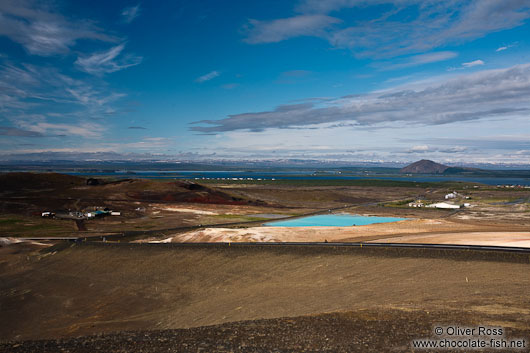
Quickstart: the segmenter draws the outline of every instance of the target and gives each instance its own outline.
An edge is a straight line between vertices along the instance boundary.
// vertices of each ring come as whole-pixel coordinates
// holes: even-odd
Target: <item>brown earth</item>
[[[9,244],[0,242],[0,341],[18,341],[0,345],[0,351],[131,351],[142,347],[141,351],[385,351],[388,346],[397,351],[410,351],[410,339],[428,336],[434,324],[441,322],[459,325],[480,324],[505,327],[509,332],[520,336],[530,332],[529,255],[464,251],[353,249],[330,247],[245,247],[237,244],[204,246],[173,244],[61,244],[42,251],[40,243]],[[469,196],[473,207],[454,213],[442,210],[409,208],[400,201],[410,198],[439,201],[452,190],[445,186],[421,187],[241,185],[135,180],[87,185],[85,179],[54,174],[43,176],[22,174],[10,178],[0,174],[0,234],[11,236],[95,235],[134,230],[159,232],[154,241],[367,241],[457,243],[504,245],[527,244],[530,224],[529,190],[507,190],[484,186],[458,191]],[[276,228],[272,227],[230,228],[207,228],[185,233],[164,231],[173,227],[255,221],[269,214],[288,216],[346,206],[345,212],[370,215],[394,215],[415,220],[358,227]],[[40,211],[69,208],[79,210],[97,205],[121,210],[124,215],[86,222],[87,232],[77,231],[73,222],[39,218]],[[66,338],[62,341],[27,342],[20,345],[20,340]],[[109,333],[110,335],[73,339],[74,336]]]
[[[463,251],[396,250],[326,247],[246,247],[235,244],[220,246],[176,246],[172,244],[103,244],[99,243],[50,248],[42,253],[31,253],[15,247],[10,256],[4,251],[1,262],[0,283],[0,337],[1,341],[68,337],[129,330],[154,330],[197,327],[246,320],[319,315],[323,313],[370,310],[385,314],[393,311],[463,311],[482,320],[483,324],[496,325],[519,330],[530,330],[530,299],[527,292],[530,287],[529,257],[525,255]],[[451,319],[457,324],[465,324],[458,315]],[[401,328],[397,325],[392,330],[397,333]]]

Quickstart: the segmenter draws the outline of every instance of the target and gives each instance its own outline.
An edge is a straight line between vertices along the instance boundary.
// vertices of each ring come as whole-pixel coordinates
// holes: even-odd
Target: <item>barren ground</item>
[[[356,241],[387,237],[432,233],[520,232],[530,229],[530,190],[497,188],[493,186],[439,185],[392,186],[362,185],[307,185],[303,182],[290,184],[246,184],[212,183],[204,185],[186,181],[127,180],[92,186],[86,185],[86,179],[55,174],[23,174],[1,175],[0,198],[0,234],[6,237],[51,237],[58,236],[97,237],[128,233],[141,234],[133,239],[150,237],[156,241],[167,240],[175,234],[173,241],[227,241],[250,240],[302,241],[343,240]],[[255,228],[260,223],[276,217],[295,216],[339,207],[345,208],[337,212],[372,215],[399,216],[416,220],[388,225],[364,226],[357,229],[288,230]],[[121,212],[121,216],[100,218],[83,222],[86,230],[79,230],[74,220],[40,218],[40,212],[70,209],[80,211],[89,209],[95,206],[107,207]],[[453,214],[449,211],[422,208],[418,209],[406,207],[406,201],[420,198],[428,202],[441,201],[446,193],[456,189],[473,206]],[[187,227],[230,224],[231,229],[238,223],[250,228],[246,231],[221,229],[201,229],[184,235],[180,234]]]
[[[370,310],[380,312],[441,311],[460,310],[483,319],[483,324],[500,325],[520,330],[530,330],[530,299],[528,295],[530,280],[528,256],[438,251],[387,251],[363,249],[278,247],[274,248],[230,246],[176,246],[168,244],[82,244],[35,253],[20,247],[3,248],[0,281],[0,304],[1,310],[0,341],[67,337],[128,330],[153,330],[195,327],[247,320],[318,315],[322,313]],[[453,317],[454,323],[460,323],[459,317]],[[397,325],[393,330],[399,332]]]
[[[139,242],[281,242],[329,242],[346,241],[357,242],[361,241],[423,243],[517,246],[530,246],[530,234],[528,227],[505,224],[489,224],[485,225],[477,222],[463,222],[457,219],[412,219],[398,222],[346,227],[259,227],[237,228],[206,228],[173,235],[169,235],[162,239],[149,239],[139,240]]]
[[[339,186],[212,184],[205,186],[187,182],[133,180],[89,187],[82,179],[57,175],[19,175],[1,180],[0,191],[0,338],[0,351],[40,352],[73,351],[162,351],[347,351],[410,351],[410,339],[429,336],[435,323],[502,326],[513,336],[530,337],[530,276],[528,255],[467,251],[367,249],[332,247],[243,247],[238,241],[362,241],[530,246],[530,191],[486,186],[453,185],[421,186]],[[259,227],[260,223],[274,218],[294,216],[341,207],[337,212],[404,217],[408,221],[352,227],[319,227],[297,228]],[[96,206],[105,206],[122,212],[122,216],[86,221],[86,231],[79,231],[71,220],[41,219],[40,212],[52,209],[81,210]],[[17,238],[57,236],[94,237],[131,232],[139,235],[122,239],[170,244],[97,243],[63,243],[49,248],[54,242],[38,241],[17,243]],[[440,201],[457,186],[473,206],[455,213],[441,210],[407,208],[406,200],[420,198],[429,202]],[[176,244],[207,241],[231,243],[210,245]],[[50,341],[20,342],[44,338]]]

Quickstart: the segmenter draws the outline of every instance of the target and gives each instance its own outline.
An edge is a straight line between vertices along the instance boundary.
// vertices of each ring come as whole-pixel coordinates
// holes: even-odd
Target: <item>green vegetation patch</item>
[[[61,221],[54,220],[26,219],[12,217],[0,219],[0,234],[7,236],[37,236],[42,235],[53,236],[63,232],[72,232],[72,227],[70,222],[67,224]]]
[[[383,206],[388,207],[401,207],[408,206],[409,203],[414,202],[414,199],[408,199],[404,200],[401,200],[393,202],[385,203],[384,202]]]
[[[0,219],[0,226],[7,226],[12,225],[23,222],[23,221],[19,219],[9,218],[7,219]]]

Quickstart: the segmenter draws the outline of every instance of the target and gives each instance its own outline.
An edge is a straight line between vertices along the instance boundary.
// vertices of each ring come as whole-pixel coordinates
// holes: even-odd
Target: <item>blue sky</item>
[[[166,158],[188,160],[217,159],[320,159],[346,161],[412,161],[423,158],[446,162],[530,163],[530,0],[429,1],[402,0],[198,1],[54,1],[0,0],[0,153],[5,160],[30,155],[37,159],[58,158]]]

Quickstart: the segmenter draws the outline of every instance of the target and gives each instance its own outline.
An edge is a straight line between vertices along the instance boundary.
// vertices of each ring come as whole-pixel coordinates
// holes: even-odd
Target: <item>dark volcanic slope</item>
[[[14,173],[0,173],[0,193],[20,195],[29,190],[52,189],[68,189],[73,187],[86,185],[85,178],[55,173],[33,173],[18,172]]]
[[[96,185],[87,185],[87,179],[79,177],[53,173],[8,173],[0,175],[0,212],[17,214],[36,215],[44,210],[55,211],[67,209],[81,210],[85,207],[97,205],[107,205],[106,202],[119,201],[129,201],[132,209],[136,208],[132,202],[175,202],[244,205],[265,205],[265,203],[258,200],[249,200],[231,195],[224,191],[185,180],[163,181],[136,179],[110,181],[106,180],[98,180]]]
[[[484,314],[472,316],[463,311],[432,311],[414,310],[410,311],[394,310],[372,310],[289,318],[235,322],[219,325],[175,330],[124,332],[120,333],[60,340],[19,342],[0,344],[0,352],[24,353],[29,352],[78,352],[89,353],[101,351],[112,352],[275,352],[410,352],[412,340],[426,338],[437,338],[433,333],[433,328],[439,325],[453,325],[457,317],[459,323],[474,327],[488,320],[488,315]],[[508,329],[504,337],[511,339],[526,337],[528,332],[519,329]]]
[[[528,295],[530,284],[528,257],[524,255],[519,260],[523,263],[505,262],[502,255],[490,254],[489,261],[472,260],[474,251],[461,251],[458,257],[451,257],[454,252],[440,253],[422,252],[394,253],[357,248],[353,250],[336,247],[283,247],[201,246],[176,246],[165,244],[102,244],[74,245],[33,256],[0,256],[0,341],[61,338],[134,330],[142,331],[198,327],[239,321],[293,317],[343,311],[375,310],[383,315],[390,310],[411,311],[421,310],[432,311],[459,310],[483,319],[483,324],[501,322],[506,326],[530,330],[530,299]],[[459,315],[452,317],[456,324],[465,324]],[[398,321],[394,330],[402,330]]]
[[[441,174],[450,167],[428,160],[420,160],[409,165],[401,169],[399,173],[418,174]]]

